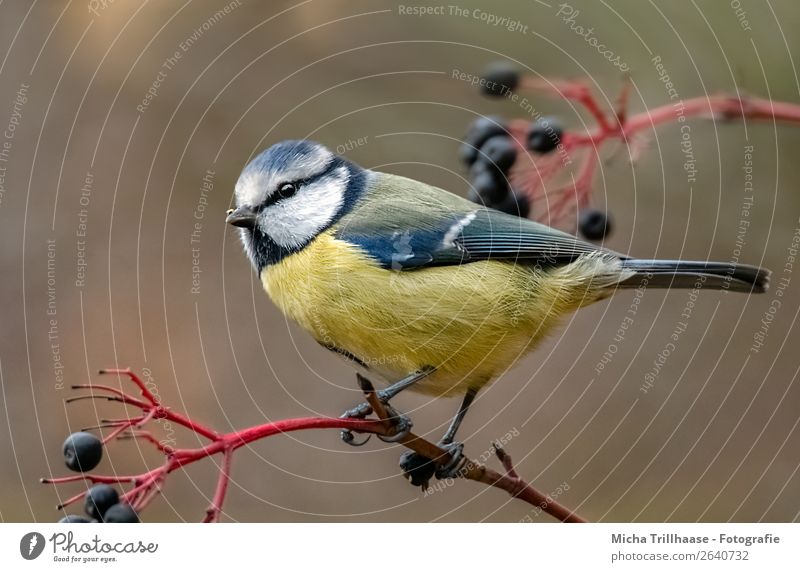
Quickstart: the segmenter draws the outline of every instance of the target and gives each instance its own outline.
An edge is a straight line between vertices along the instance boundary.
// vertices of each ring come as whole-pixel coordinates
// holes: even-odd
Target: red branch
[[[602,146],[611,141],[618,141],[632,146],[631,158],[636,156],[634,142],[640,133],[661,125],[679,121],[679,117],[701,117],[716,118],[728,121],[753,119],[800,123],[800,105],[749,96],[718,95],[681,100],[651,109],[629,116],[626,109],[631,85],[626,81],[612,114],[604,112],[590,88],[580,81],[561,80],[549,81],[524,75],[520,85],[520,91],[534,91],[562,99],[574,101],[585,108],[596,124],[585,133],[565,132],[561,138],[561,145],[556,151],[543,155],[528,151],[525,142],[530,124],[528,120],[516,119],[509,122],[509,131],[528,160],[516,162],[509,175],[512,185],[526,193],[534,206],[544,204],[531,213],[531,217],[550,225],[566,226],[574,209],[581,209],[587,206],[590,198],[594,171],[599,162],[599,153]],[[571,184],[549,190],[545,189],[546,181],[562,172],[574,159],[579,161],[578,176]]]
[[[128,369],[101,370],[100,374],[114,374],[127,376],[139,389],[141,398],[130,395],[119,389],[107,385],[89,384],[73,387],[90,390],[90,395],[67,399],[71,401],[84,397],[107,398],[141,409],[142,415],[132,418],[105,420],[98,428],[113,428],[112,432],[103,440],[104,444],[115,438],[140,438],[152,444],[164,455],[164,461],[160,466],[137,475],[100,475],[91,473],[41,479],[42,483],[57,484],[83,482],[119,485],[127,484],[132,487],[121,496],[121,501],[128,503],[138,512],[144,509],[159,493],[169,474],[178,469],[217,454],[223,455],[216,488],[203,522],[215,522],[219,520],[230,480],[233,454],[236,450],[252,442],[279,434],[310,429],[337,429],[397,438],[397,442],[442,466],[450,461],[449,453],[436,445],[410,432],[395,434],[395,427],[382,404],[378,400],[368,381],[360,378],[365,395],[379,419],[307,417],[281,420],[221,434],[162,405],[137,375]],[[585,522],[582,518],[529,485],[517,475],[510,463],[510,459],[499,447],[496,452],[505,469],[503,474],[474,461],[467,460],[458,472],[458,476],[504,490],[512,496],[537,507],[564,522]],[[208,439],[209,443],[203,447],[186,449],[168,447],[160,443],[153,434],[140,428],[154,419],[166,419]],[[59,509],[80,501],[88,491],[84,491],[60,503]]]

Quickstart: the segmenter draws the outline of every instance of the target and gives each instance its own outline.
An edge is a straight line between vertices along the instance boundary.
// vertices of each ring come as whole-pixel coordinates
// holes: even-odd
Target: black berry
[[[484,116],[478,118],[471,124],[459,153],[462,161],[468,166],[472,165],[478,157],[478,149],[490,138],[497,135],[507,135],[507,129],[503,119],[497,116]]]
[[[77,472],[85,472],[94,469],[99,463],[102,458],[102,454],[103,448],[101,440],[93,434],[85,432],[77,432],[70,435],[65,441],[63,445],[63,450],[66,466],[70,469]]]
[[[527,218],[530,213],[530,202],[527,195],[512,189],[502,200],[490,206],[502,212],[523,218]]]
[[[463,164],[469,166],[473,164],[477,158],[478,154],[478,149],[470,143],[465,142],[460,145],[459,151],[459,158]]]
[[[509,189],[508,182],[504,176],[492,170],[485,170],[478,173],[473,180],[472,185],[477,200],[472,201],[481,204],[490,204],[502,201],[508,193]]]
[[[590,240],[603,240],[611,231],[612,225],[610,215],[595,209],[587,209],[580,214],[579,219],[579,230],[584,237]]]
[[[528,134],[527,143],[527,147],[532,151],[543,154],[548,153],[557,148],[563,135],[563,129],[558,120],[553,118],[543,118],[531,124]]]
[[[401,455],[399,465],[404,474],[410,481],[413,486],[417,486],[426,489],[435,472],[436,468],[433,461],[413,451],[407,451]]]
[[[514,65],[508,62],[502,61],[490,64],[486,69],[483,75],[483,80],[481,88],[484,95],[492,97],[502,97],[515,90],[519,83],[519,72]]]
[[[90,488],[85,499],[85,511],[88,516],[99,521],[104,521],[104,515],[109,508],[119,503],[119,496],[117,491],[112,486],[105,484],[99,484]]]
[[[505,135],[498,135],[490,138],[481,146],[476,163],[481,162],[485,163],[501,173],[507,173],[514,163],[517,155],[517,149],[513,140],[509,137]]]
[[[60,523],[91,523],[92,521],[82,516],[78,515],[66,515],[57,522]]]
[[[132,507],[128,504],[123,504],[116,504],[107,509],[104,515],[104,521],[107,523],[136,523],[140,522],[138,515]]]

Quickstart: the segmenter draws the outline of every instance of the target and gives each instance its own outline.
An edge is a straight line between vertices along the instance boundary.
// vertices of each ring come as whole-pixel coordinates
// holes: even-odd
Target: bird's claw
[[[372,413],[372,408],[368,403],[364,402],[355,407],[344,412],[340,417],[344,419],[363,419],[368,415]],[[357,441],[353,432],[349,429],[345,429],[340,432],[340,438],[344,443],[354,447],[359,447],[364,445],[371,439],[371,434],[367,434],[363,440]]]
[[[407,437],[411,430],[413,424],[410,418],[391,407],[386,405],[386,410],[389,415],[388,419],[392,424],[394,430],[391,435],[377,435],[379,439],[387,443],[393,443],[401,441]]]
[[[364,419],[368,415],[372,414],[373,410],[370,404],[365,401],[357,406],[346,411],[339,418]]]
[[[355,436],[352,431],[348,429],[345,429],[340,432],[340,437],[344,443],[354,447],[359,447],[364,445],[371,439],[371,434],[367,434],[362,441],[356,441]]]
[[[456,442],[454,443],[440,443],[437,445],[449,453],[450,459],[447,463],[436,468],[435,475],[437,479],[442,480],[450,478],[455,478],[459,476],[459,472],[465,460],[463,453],[464,446],[463,443]]]
[[[427,489],[430,479],[434,476],[440,480],[451,478],[457,478],[466,459],[463,454],[463,443],[441,443],[437,444],[450,455],[450,460],[444,465],[437,467],[434,461],[413,451],[406,451],[400,458],[400,468],[413,486],[418,486]]]
[[[372,383],[364,376],[357,374],[359,386],[379,411],[377,412],[382,421],[391,423],[391,431],[387,431],[388,435],[378,435],[381,440],[390,443],[402,441],[410,434],[412,423],[410,419],[390,406],[389,401],[399,393],[415,384],[433,371],[432,367],[426,366],[394,383],[387,388],[376,392]],[[376,412],[369,402],[365,402],[345,412],[341,417],[363,419],[368,415]],[[341,436],[345,443],[355,444],[355,438],[350,430],[342,430]],[[362,445],[365,441],[357,444]]]
[[[378,392],[378,398],[384,406],[388,415],[388,420],[392,423],[394,430],[391,435],[377,435],[384,442],[391,443],[402,441],[410,432],[413,424],[409,417],[399,412],[388,404],[388,400]],[[343,413],[339,418],[359,419],[363,419],[374,412],[370,403],[364,402],[348,410]],[[344,429],[340,434],[342,441],[349,445],[357,447],[363,445],[369,440],[371,435],[367,435],[365,439],[361,441],[356,441],[353,432],[348,429]]]
[[[412,486],[420,487],[424,490],[428,488],[430,479],[433,477],[436,469],[434,462],[430,459],[414,451],[409,450],[403,453],[400,458],[399,465],[404,475],[410,482]]]

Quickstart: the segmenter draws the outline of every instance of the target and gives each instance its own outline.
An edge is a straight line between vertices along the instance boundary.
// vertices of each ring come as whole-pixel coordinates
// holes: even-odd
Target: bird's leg
[[[388,387],[377,392],[378,399],[385,405],[398,394],[419,382],[434,371],[434,368],[425,366],[418,371],[411,374],[392,384]],[[364,402],[342,414],[341,418],[362,418],[372,413],[372,407],[366,402]]]
[[[458,470],[464,460],[463,453],[463,444],[455,441],[456,434],[465,416],[476,396],[478,390],[469,387],[458,410],[438,445],[449,453],[450,459],[445,465],[437,467],[433,460],[424,457],[413,451],[408,451],[401,456],[400,466],[404,473],[410,480],[412,485],[427,488],[430,477],[434,475],[439,479],[453,478],[457,476]]]
[[[454,477],[463,460],[463,444],[455,441],[456,434],[465,416],[477,394],[477,389],[469,388],[466,393],[462,402],[447,431],[438,444],[450,453],[451,459],[446,465],[437,468],[435,473],[438,479],[450,478]]]
[[[465,416],[477,394],[477,389],[473,388],[469,388],[465,395],[457,413],[452,420],[448,429],[440,441],[439,445],[448,445],[453,443],[457,432]]]
[[[390,406],[389,401],[401,392],[417,383],[432,373],[436,368],[426,366],[394,383],[388,387],[377,392],[378,399],[383,403],[395,424],[396,433],[390,437],[378,436],[386,442],[393,442],[403,438],[412,426],[411,420]],[[340,417],[344,418],[364,418],[374,412],[368,402],[364,402],[355,407],[344,412]],[[341,439],[346,443],[355,446],[360,446],[367,442],[369,435],[364,441],[355,442],[352,432],[345,430],[341,432]]]

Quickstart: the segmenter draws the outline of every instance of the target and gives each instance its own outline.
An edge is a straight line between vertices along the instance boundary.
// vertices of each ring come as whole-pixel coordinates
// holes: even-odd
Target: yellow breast
[[[381,268],[357,247],[336,239],[328,232],[322,234],[304,249],[263,270],[261,277],[264,288],[279,308],[311,333],[319,343],[347,351],[391,382],[425,366],[433,366],[438,370],[417,386],[417,390],[438,395],[464,392],[468,387],[480,387],[509,367],[549,330],[559,316],[600,296],[593,294],[587,298],[587,290],[569,266],[554,272],[504,262],[484,261],[457,266],[435,267],[399,272]]]

